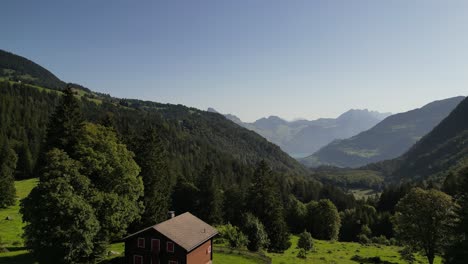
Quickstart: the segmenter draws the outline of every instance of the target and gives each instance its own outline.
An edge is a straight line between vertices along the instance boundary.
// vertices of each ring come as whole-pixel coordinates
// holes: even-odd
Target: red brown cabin
[[[188,212],[178,216],[135,233],[125,238],[125,255],[126,263],[131,264],[205,264],[212,263],[212,240],[214,236],[218,234],[216,229]]]

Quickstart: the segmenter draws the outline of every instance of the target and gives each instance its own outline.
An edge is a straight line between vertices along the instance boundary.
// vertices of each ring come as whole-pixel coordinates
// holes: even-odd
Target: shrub
[[[364,245],[367,245],[371,243],[371,241],[367,236],[363,234],[359,234],[358,237],[359,244],[360,243]]]
[[[406,247],[403,248],[403,249],[399,251],[401,258],[402,259],[406,261],[407,263],[411,264],[415,262],[416,260],[413,252],[410,248]]]
[[[269,243],[269,239],[264,227],[264,226],[257,217],[249,213],[245,215],[244,220],[243,230],[248,237],[248,242],[247,246],[248,250],[253,251],[258,251],[259,249],[268,247]]]
[[[312,250],[313,248],[313,241],[312,237],[310,233],[306,231],[303,231],[299,236],[298,244],[298,248],[303,249],[306,251]]]
[[[371,239],[372,243],[376,244],[385,245],[390,245],[390,244],[389,240],[384,236],[382,235],[378,237],[372,237]]]
[[[223,240],[224,241],[228,243],[231,248],[241,248],[247,245],[248,241],[247,236],[239,230],[239,228],[230,224],[226,224],[228,225],[219,226],[218,229],[220,236]]]
[[[297,256],[299,258],[306,259],[307,257],[307,251],[303,248],[301,248],[298,253]]]

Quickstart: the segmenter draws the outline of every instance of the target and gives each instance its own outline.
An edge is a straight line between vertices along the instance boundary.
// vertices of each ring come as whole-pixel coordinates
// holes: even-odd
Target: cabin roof
[[[185,213],[150,227],[146,228],[124,238],[125,240],[138,234],[148,230],[153,229],[165,236],[186,250],[190,251],[210,239],[218,233],[216,229],[188,212]]]

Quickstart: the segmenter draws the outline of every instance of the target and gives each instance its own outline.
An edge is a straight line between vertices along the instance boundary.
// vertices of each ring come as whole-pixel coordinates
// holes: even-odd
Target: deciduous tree
[[[456,206],[455,203],[450,196],[442,192],[433,189],[429,190],[424,190],[420,188],[414,188],[397,203],[394,221],[396,234],[402,243],[415,250],[420,250],[427,258],[430,264],[434,262],[435,255],[443,252],[443,250],[452,239],[452,229],[456,220],[455,210]]]
[[[85,263],[93,259],[95,248],[94,241],[99,231],[100,227],[94,208],[88,202],[91,192],[89,179],[79,173],[79,163],[69,158],[67,154],[61,150],[53,149],[48,154],[45,159],[47,166],[43,168],[38,186],[33,189],[29,196],[22,201],[21,212],[26,223],[24,235],[26,244],[40,263]]]
[[[318,202],[312,202],[307,205],[306,228],[318,239],[333,240],[337,240],[341,224],[340,216],[336,207],[329,199],[323,199]]]

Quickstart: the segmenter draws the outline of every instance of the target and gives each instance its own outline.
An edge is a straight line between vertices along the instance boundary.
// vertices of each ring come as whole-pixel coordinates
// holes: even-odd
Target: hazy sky
[[[63,80],[82,84],[94,90],[118,97],[135,98],[186,105],[204,109],[211,106],[223,113],[234,113],[247,122],[263,116],[276,115],[289,119],[298,118],[334,117],[351,108],[367,108],[380,111],[400,112],[415,108],[434,100],[468,94],[468,1],[393,0],[385,1],[252,0],[120,1],[113,0],[47,1],[2,0],[0,48],[27,57],[49,69]]]

